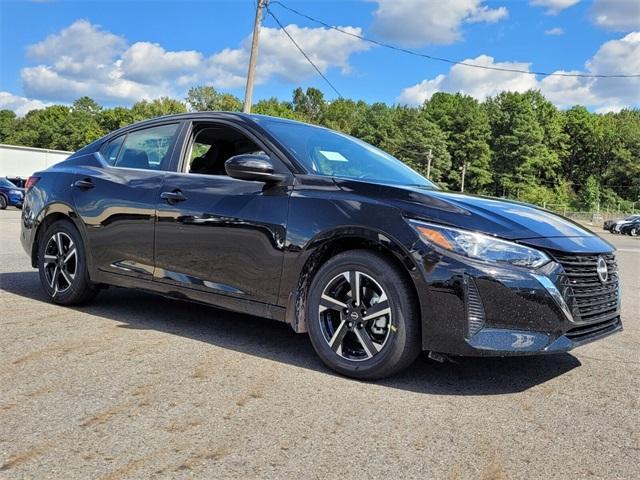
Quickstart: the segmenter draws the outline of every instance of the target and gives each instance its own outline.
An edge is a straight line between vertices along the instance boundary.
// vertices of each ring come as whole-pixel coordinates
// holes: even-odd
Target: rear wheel
[[[341,374],[362,379],[377,379],[396,373],[413,362],[421,350],[420,328],[415,299],[411,289],[401,272],[388,260],[378,253],[362,250],[354,250],[337,255],[322,266],[312,281],[307,302],[307,314],[309,334],[315,350],[326,365]]]
[[[639,231],[638,227],[634,227],[630,229],[629,235],[632,236],[636,236],[640,234],[640,229]]]
[[[58,221],[49,226],[40,239],[38,251],[38,262],[40,278],[43,288],[53,302],[64,305],[81,304],[93,298],[98,291],[90,281],[87,270],[85,252],[81,237],[73,225],[67,221]]]

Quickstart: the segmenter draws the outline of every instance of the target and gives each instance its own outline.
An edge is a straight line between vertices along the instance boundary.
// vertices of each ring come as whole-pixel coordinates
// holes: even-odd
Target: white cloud
[[[29,99],[24,97],[14,95],[8,92],[2,91],[0,94],[0,109],[6,109],[14,111],[19,116],[23,116],[31,110],[43,108],[46,104],[38,100]]]
[[[157,43],[139,42],[129,45],[125,38],[112,34],[84,20],[79,20],[63,30],[28,48],[29,57],[41,63],[21,70],[25,93],[29,96],[54,101],[71,101],[80,96],[87,95],[104,102],[132,102],[164,95],[181,96],[188,87],[197,84],[206,84],[221,88],[235,88],[244,86],[248,62],[251,37],[246,37],[238,48],[227,48],[207,56],[200,51],[168,51]],[[372,48],[369,44],[331,29],[319,28],[303,28],[290,24],[287,29],[323,73],[337,67],[344,75],[350,71],[349,57],[354,53]],[[280,29],[262,28],[256,83],[264,83],[275,77],[294,82],[298,82],[317,74]],[[343,30],[359,35],[363,32],[359,28],[344,26]]]
[[[436,91],[459,92],[481,100],[505,90],[522,92],[535,87],[537,83],[534,75],[525,75],[517,73],[475,68],[462,65],[455,65],[450,68],[448,75],[439,75],[431,80],[424,80],[418,84],[403,90],[399,98],[399,102],[413,105],[420,104],[431,97]],[[528,71],[531,64],[519,62],[495,62],[493,57],[481,55],[477,57],[464,60],[464,63],[493,67],[522,70]]]
[[[640,73],[640,32],[631,32],[621,39],[607,41],[600,47],[598,51],[586,64],[588,70],[594,74],[610,74],[631,75]],[[594,81],[592,87],[593,92],[600,98],[607,99],[605,103],[614,103],[627,105],[640,103],[640,78],[631,78],[615,79],[599,78]]]
[[[602,111],[618,110],[626,106],[640,106],[640,78],[594,78],[555,76],[544,77],[540,80],[531,75],[480,69],[454,65],[446,75],[440,75],[404,89],[398,98],[401,103],[413,105],[421,104],[437,91],[460,92],[474,97],[480,100],[503,91],[525,91],[529,89],[538,89],[551,101],[559,107],[567,107],[577,104],[587,105]],[[605,42],[591,59],[587,60],[585,71],[557,71],[553,73],[606,75],[625,74],[637,74],[640,70],[640,32],[633,32],[620,39]],[[492,57],[482,55],[474,59],[466,59],[466,63],[529,71],[530,64],[517,62],[495,62]]]
[[[81,79],[94,77],[98,72],[102,73],[109,68],[114,58],[125,50],[127,43],[124,38],[102,30],[100,26],[92,24],[85,20],[77,20],[68,27],[55,34],[49,35],[45,40],[29,46],[27,50],[27,56],[38,61],[50,61],[56,71],[68,77]]]
[[[125,78],[129,80],[144,84],[155,84],[174,79],[200,68],[203,61],[203,55],[196,51],[167,51],[157,43],[139,42],[134,44],[123,53],[119,67],[122,71]]]
[[[560,27],[555,27],[545,31],[546,36],[547,35],[556,36],[560,36],[565,34],[565,30]]]
[[[481,22],[494,23],[509,16],[505,6],[493,9],[485,5],[483,0],[372,0],[377,2],[378,6],[374,13],[373,29],[376,34],[386,39],[399,42],[407,45],[440,44],[451,44],[460,39],[462,35],[460,28],[463,23],[476,23]]]
[[[557,15],[561,11],[576,4],[581,0],[531,0],[530,3],[533,6],[539,6],[547,8],[546,15]]]
[[[601,100],[596,96],[592,90],[592,82],[588,79],[580,77],[548,76],[540,81],[536,88],[540,89],[547,99],[560,108],[567,108],[577,104],[584,105],[597,105]],[[576,70],[568,71],[560,70],[554,73],[578,74],[585,73]]]
[[[591,10],[591,15],[594,22],[601,27],[616,31],[628,31],[640,29],[640,2],[637,0],[595,0]]]

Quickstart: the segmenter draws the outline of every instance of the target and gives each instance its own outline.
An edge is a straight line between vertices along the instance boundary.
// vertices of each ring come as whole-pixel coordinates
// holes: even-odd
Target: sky
[[[190,86],[208,85],[243,98],[256,0],[166,1],[67,1],[59,0],[13,1],[0,0],[0,106],[24,115],[28,110],[55,103],[70,103],[84,94],[107,106],[130,105],[140,100],[168,96],[183,99]],[[280,0],[283,4],[342,30],[419,53],[479,65],[528,71],[588,74],[640,75],[640,0]],[[480,100],[504,90],[519,91],[538,89],[561,109],[580,103],[593,111],[604,112],[640,106],[640,78],[608,79],[529,75],[480,69],[434,61],[371,44],[301,17],[272,0],[269,8],[343,97],[367,101],[419,105],[437,91],[462,92]],[[273,97],[289,101],[296,86],[321,88],[329,99],[338,97],[279,28],[274,18],[266,13],[261,34],[254,100]]]

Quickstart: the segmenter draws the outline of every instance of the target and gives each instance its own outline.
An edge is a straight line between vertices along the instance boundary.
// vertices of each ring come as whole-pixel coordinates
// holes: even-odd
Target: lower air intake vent
[[[482,329],[485,323],[485,314],[483,306],[475,281],[468,276],[466,280],[467,290],[466,306],[467,318],[467,331],[469,339],[480,330]]]

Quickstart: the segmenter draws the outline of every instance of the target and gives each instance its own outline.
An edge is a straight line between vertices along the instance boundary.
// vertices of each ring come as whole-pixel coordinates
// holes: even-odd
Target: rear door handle
[[[183,195],[183,193],[179,190],[173,190],[175,191],[167,192],[162,192],[160,197],[162,198],[160,199],[166,200],[169,204],[173,204],[179,202],[187,200],[187,197]]]
[[[72,186],[81,189],[85,190],[90,189],[95,187],[95,184],[89,179],[85,179],[81,180],[78,180],[73,183]]]

